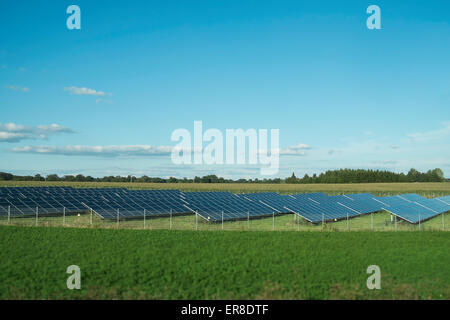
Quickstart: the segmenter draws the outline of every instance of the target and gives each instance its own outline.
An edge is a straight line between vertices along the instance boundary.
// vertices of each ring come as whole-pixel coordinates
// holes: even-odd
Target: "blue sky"
[[[280,129],[280,148],[299,151],[292,154],[281,154],[279,176],[284,177],[294,172],[299,176],[338,168],[371,168],[406,172],[412,167],[422,171],[439,167],[450,177],[450,3],[446,1],[296,1],[3,1],[0,5],[0,170],[20,174],[40,174],[135,175],[190,177],[212,173],[231,178],[261,177],[257,165],[174,165],[164,148],[176,145],[169,137],[177,127],[193,130],[193,120],[201,120],[205,129]],[[376,3],[381,9],[382,30],[368,30],[366,7]],[[68,30],[66,7],[76,3],[81,9],[81,30]],[[131,146],[144,146],[156,151],[149,155]]]

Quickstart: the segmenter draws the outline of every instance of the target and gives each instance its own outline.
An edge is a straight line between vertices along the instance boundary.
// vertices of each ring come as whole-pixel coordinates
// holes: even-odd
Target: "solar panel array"
[[[123,188],[68,188],[50,187],[46,188],[38,187],[29,187],[25,188],[0,188],[0,215],[8,215],[8,209],[11,216],[28,216],[37,214],[42,215],[47,215],[60,214],[64,211],[68,214],[82,212],[92,209],[97,214],[103,218],[124,218],[139,217],[145,214],[151,216],[161,216],[179,213],[185,213],[190,212],[184,205],[181,199],[181,192],[177,190],[130,190]]]
[[[406,195],[401,195],[386,197],[377,197],[376,200],[382,205],[382,209],[387,211],[411,223],[417,223],[421,221],[427,220],[445,212],[450,211],[450,204],[437,198],[432,199],[428,199],[415,194],[404,194]]]
[[[428,199],[415,194],[408,194],[386,197],[377,197],[367,193],[330,196],[323,193],[312,193],[285,195],[272,192],[241,194],[233,194],[229,192],[182,192],[178,190],[131,190],[123,188],[82,188],[60,187],[2,187],[0,191],[0,216],[31,216],[36,214],[43,215],[57,215],[63,213],[72,214],[91,210],[104,219],[152,217],[195,213],[211,222],[269,216],[287,213],[294,213],[313,223],[319,223],[323,221],[334,221],[385,210],[411,223],[427,220],[437,215],[450,211],[450,196]]]
[[[358,211],[352,203],[353,207],[349,206],[344,197],[331,197],[321,193],[314,193],[312,194],[294,194],[295,201],[291,202],[288,208],[312,223],[317,223],[321,221],[337,221],[348,217],[349,218],[363,214],[363,212]],[[347,205],[342,203],[343,202],[347,203]]]
[[[27,187],[7,188],[0,188],[0,213],[3,215],[10,214],[13,216],[24,216],[35,215],[37,211],[40,214],[47,215],[56,214],[62,212],[64,207],[67,213],[84,211],[86,208],[79,200],[71,195],[72,188],[62,187],[45,187],[39,188]]]
[[[128,190],[124,189],[119,192],[113,192],[103,193],[94,199],[90,195],[90,198],[83,201],[86,206],[91,209],[103,218],[131,218],[147,216],[166,216],[172,214],[177,214],[190,212],[183,204],[181,197],[181,192],[177,190]]]
[[[286,203],[290,200],[290,196],[285,195],[281,195],[277,193],[273,192],[262,192],[260,193],[242,194],[238,196],[257,202],[258,202],[270,208],[277,213],[287,213],[290,211],[286,209]]]
[[[373,195],[367,194],[349,195],[329,196],[323,193],[312,193],[296,194],[288,196],[280,195],[276,193],[254,193],[243,195],[246,197],[264,204],[276,210],[281,213],[294,213],[313,223],[318,223],[322,221],[334,221],[382,210],[381,205],[372,199]]]
[[[446,196],[442,197],[436,198],[437,200],[450,205],[450,196]]]
[[[255,201],[227,192],[185,192],[182,196],[188,208],[195,212],[208,221],[213,221],[230,220],[273,215],[275,211],[267,206]]]

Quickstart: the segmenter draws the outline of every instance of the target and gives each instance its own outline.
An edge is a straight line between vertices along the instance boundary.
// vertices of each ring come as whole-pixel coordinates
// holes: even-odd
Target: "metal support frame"
[[[249,210],[247,213],[247,230],[251,229],[250,228],[249,217]]]
[[[144,229],[146,229],[146,209],[144,209],[144,213],[143,218]]]
[[[324,229],[324,213],[322,213],[322,232]]]
[[[195,217],[196,231],[198,231],[198,211],[195,212]]]

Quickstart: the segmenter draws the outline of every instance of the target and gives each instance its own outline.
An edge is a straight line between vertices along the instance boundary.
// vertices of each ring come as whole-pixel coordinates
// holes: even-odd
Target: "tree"
[[[0,173],[0,180],[13,180],[13,175],[9,173],[1,172]]]
[[[49,181],[56,181],[60,180],[60,179],[57,174],[49,174],[51,175],[47,175],[46,180]]]
[[[297,179],[294,172],[293,172],[291,176],[291,177],[285,179],[285,182],[288,183],[297,183]]]

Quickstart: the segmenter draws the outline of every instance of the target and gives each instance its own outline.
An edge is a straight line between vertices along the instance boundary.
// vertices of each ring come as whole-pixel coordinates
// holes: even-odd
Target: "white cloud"
[[[170,155],[173,147],[167,146],[161,146],[155,147],[148,145],[123,145],[119,146],[115,145],[107,146],[84,146],[76,145],[74,146],[65,146],[61,147],[53,146],[31,146],[17,147],[12,149],[11,152],[22,153],[44,154],[53,155],[80,156],[120,157],[141,156],[153,156]]]
[[[0,123],[0,142],[8,142],[10,143],[19,142],[22,140],[28,140],[47,139],[47,136],[62,133],[72,133],[75,132],[71,129],[57,124],[43,125],[35,126],[37,127],[20,125],[13,123],[8,123],[4,124]]]
[[[84,95],[99,96],[103,96],[110,95],[112,94],[101,91],[97,91],[97,90],[84,87],[78,87],[72,86],[70,87],[65,87],[64,90],[76,95]]]
[[[31,90],[27,87],[23,87],[15,85],[6,85],[5,88],[16,91],[28,92]]]
[[[439,140],[446,137],[446,136],[450,135],[450,122],[444,122],[442,128],[430,131],[425,132],[421,132],[409,134],[407,136],[414,142],[427,142],[432,141]]]
[[[287,148],[281,149],[280,150],[279,154],[282,155],[288,155],[301,156],[306,155],[305,149],[306,150],[312,149],[311,148],[309,145],[305,144],[297,144],[299,145],[288,146]]]
[[[56,124],[51,124],[49,125],[39,125],[36,127],[38,131],[42,132],[51,133],[63,133],[61,132],[68,133],[73,133],[73,130],[69,128]]]

